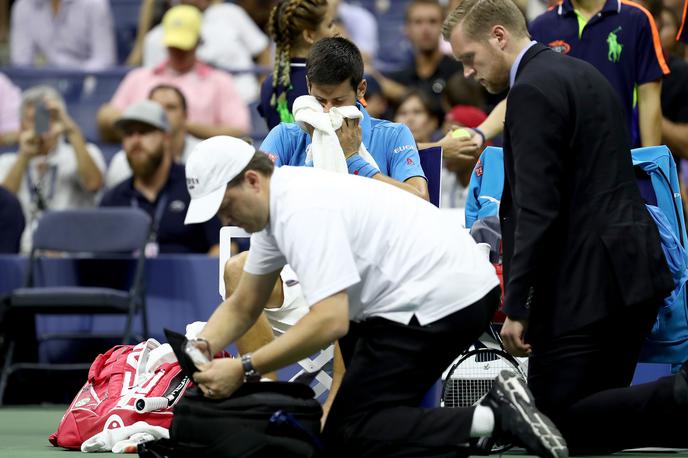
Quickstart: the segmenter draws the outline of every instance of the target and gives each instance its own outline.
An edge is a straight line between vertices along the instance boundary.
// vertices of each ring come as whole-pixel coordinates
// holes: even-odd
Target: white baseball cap
[[[228,136],[216,136],[200,142],[191,152],[185,166],[187,187],[191,198],[185,219],[185,224],[191,224],[204,222],[212,218],[218,211],[225,195],[226,185],[240,173],[248,164],[256,152],[254,147],[240,139]]]

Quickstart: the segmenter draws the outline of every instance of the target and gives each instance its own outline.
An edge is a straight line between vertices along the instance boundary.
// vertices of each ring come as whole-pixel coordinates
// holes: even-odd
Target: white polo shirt
[[[283,166],[274,170],[270,186],[270,222],[263,231],[253,234],[245,271],[259,275],[277,271],[287,262],[296,273],[309,306],[343,290],[348,292],[350,320],[361,321],[371,317],[381,317],[407,325],[415,314],[421,325],[431,323],[476,302],[499,284],[493,267],[480,252],[472,238],[463,230],[448,223],[444,214],[431,204],[396,187],[371,179],[302,167]]]

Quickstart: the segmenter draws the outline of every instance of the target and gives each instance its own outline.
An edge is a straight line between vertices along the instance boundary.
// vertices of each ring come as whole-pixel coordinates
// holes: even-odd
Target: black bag
[[[139,445],[139,457],[146,458],[206,457],[210,458],[287,457],[316,457],[321,447],[319,435],[322,410],[310,387],[299,383],[277,382],[246,383],[229,398],[217,400],[207,398],[197,389],[188,390],[185,396],[176,406],[170,432],[170,440],[161,440]]]

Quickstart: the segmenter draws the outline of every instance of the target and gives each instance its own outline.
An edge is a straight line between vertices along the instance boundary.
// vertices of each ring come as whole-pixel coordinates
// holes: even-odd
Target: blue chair
[[[430,202],[435,206],[440,207],[441,182],[442,166],[442,151],[441,147],[437,146],[419,150],[421,166],[425,174],[428,181],[428,187]]]
[[[141,5],[141,0],[111,0],[110,4],[115,30],[115,36],[117,51],[117,63],[124,64],[134,45],[136,38],[138,26],[139,12]]]
[[[59,364],[15,362],[15,350],[26,355],[26,347],[17,347],[17,343],[25,343],[27,348],[37,343],[28,341],[26,334],[32,335],[32,326],[36,315],[126,315],[124,331],[116,336],[125,344],[132,340],[132,329],[134,318],[139,312],[142,317],[144,338],[148,336],[144,283],[145,247],[150,231],[150,216],[142,210],[135,208],[84,209],[44,213],[33,235],[33,248],[30,256],[27,277],[24,287],[16,289],[4,300],[6,314],[4,323],[7,333],[5,360],[0,378],[0,406],[11,374],[17,370],[48,369],[77,370],[87,369],[89,364]],[[79,279],[90,284],[75,286],[37,286],[41,279],[41,266],[57,253],[74,256],[79,262],[86,263]],[[53,339],[80,339],[107,337],[81,333],[65,333],[39,337],[37,341]],[[131,284],[126,290],[114,286],[115,279]],[[116,270],[122,263],[126,264],[126,270]]]

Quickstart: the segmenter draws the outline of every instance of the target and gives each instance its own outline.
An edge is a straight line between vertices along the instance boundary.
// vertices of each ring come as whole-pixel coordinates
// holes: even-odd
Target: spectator
[[[116,127],[123,131],[123,147],[133,175],[106,193],[101,202],[102,207],[136,207],[144,209],[152,218],[152,231],[147,249],[150,256],[158,253],[207,253],[215,255],[219,252],[219,238],[220,222],[214,218],[202,224],[184,225],[185,215],[190,199],[187,189],[184,166],[173,161],[172,156],[168,151],[171,140],[170,127],[163,106],[147,99],[128,107],[116,123]]]
[[[98,122],[103,138],[114,141],[117,137],[114,125],[122,111],[131,105],[147,98],[151,88],[161,84],[171,84],[179,87],[189,102],[187,130],[193,135],[202,138],[218,135],[230,135],[241,136],[250,132],[250,118],[248,109],[236,90],[232,77],[224,72],[213,69],[196,59],[196,48],[200,38],[201,14],[197,8],[187,5],[180,5],[170,9],[163,18],[164,40],[169,52],[169,59],[157,67],[134,69],[123,80],[109,104],[104,105],[98,112]]]
[[[281,122],[293,122],[292,107],[294,100],[299,96],[308,94],[306,82],[306,59],[312,45],[321,38],[334,36],[336,32],[334,19],[335,13],[335,6],[327,0],[286,0],[274,7],[270,15],[269,32],[276,45],[274,71],[263,83],[261,89],[261,100],[258,106],[258,111],[271,130]]]
[[[0,73],[0,146],[7,145],[16,144],[18,136],[19,124],[19,117],[21,98],[21,91],[4,75]]]
[[[201,29],[201,42],[197,49],[197,56],[201,61],[226,70],[252,72],[254,65],[254,58],[259,65],[267,66],[270,62],[269,40],[241,7],[231,3],[219,3],[208,0],[183,0],[179,3],[197,7],[203,14]],[[156,67],[169,58],[164,42],[164,31],[162,25],[157,25],[146,35],[143,52],[143,65],[147,67]],[[258,98],[259,88],[256,76],[251,72],[233,76],[236,89],[245,103],[252,103]]]
[[[175,162],[183,164],[194,147],[201,141],[188,133],[186,128],[187,106],[186,99],[179,89],[174,86],[161,84],[153,88],[149,95],[149,99],[158,103],[165,109],[170,129],[170,141],[168,147],[169,152]],[[121,150],[113,156],[107,171],[105,184],[108,190],[132,175],[125,151]]]
[[[395,101],[399,101],[409,89],[418,88],[433,98],[442,94],[448,81],[451,76],[461,71],[461,65],[454,59],[444,54],[439,47],[443,17],[443,9],[437,0],[413,0],[408,7],[406,13],[406,35],[413,49],[413,62],[407,67],[386,77],[376,72],[372,72],[382,86],[385,95]]]
[[[377,55],[379,45],[378,34],[378,25],[375,16],[365,8],[359,5],[352,4],[344,0],[332,0],[337,6],[337,15],[343,26],[349,39],[356,44],[359,49],[366,64],[373,63]]]
[[[450,132],[442,138],[441,129],[444,114],[437,100],[418,90],[410,91],[401,101],[396,112],[394,121],[408,126],[418,144],[419,149],[435,146],[441,146],[443,153],[443,166],[441,178],[441,192],[440,205],[444,208],[463,208],[465,204],[470,174],[475,163],[473,158],[455,157],[455,145],[462,145],[470,140],[452,137]]]
[[[94,145],[86,143],[80,130],[66,111],[64,100],[56,90],[47,86],[36,86],[24,92],[20,109],[21,122],[18,153],[0,155],[0,183],[17,197],[21,203],[27,224],[22,241],[22,252],[28,252],[31,245],[31,229],[44,209],[59,210],[94,206],[96,194],[102,187],[105,162],[99,149]],[[46,128],[46,132],[38,132],[42,125]]]
[[[359,51],[353,43],[342,37],[320,39],[311,49],[307,69],[308,91],[321,105],[326,113],[333,107],[357,105],[363,116],[359,123],[343,123],[338,133],[350,173],[364,176],[396,186],[422,198],[428,199],[427,183],[423,173],[414,139],[406,126],[371,118],[363,107],[357,101],[364,97],[367,85],[363,77],[363,62]],[[312,140],[311,136],[300,128],[298,124],[281,123],[270,132],[261,145],[261,150],[271,155],[279,166],[283,165],[300,166],[307,165],[307,150]],[[363,145],[374,159],[378,168],[373,167],[357,154],[362,138]],[[358,137],[358,144],[354,148],[350,143]]]
[[[681,163],[680,158],[688,159],[688,63],[681,58],[678,52],[683,46],[675,41],[680,23],[678,18],[673,11],[664,7],[657,18],[662,45],[664,52],[668,59],[668,63],[671,73],[664,78],[661,97],[661,101],[663,117],[662,122],[662,142],[668,146],[674,155],[678,168]]]
[[[0,186],[0,254],[14,254],[19,253],[21,237],[25,227],[25,220],[21,204],[14,194]]]
[[[99,70],[116,64],[115,36],[112,16],[108,0],[54,0],[50,2],[43,0],[17,0],[12,9],[10,33],[10,44],[11,64],[16,65],[45,65],[63,68],[87,70]]]
[[[552,8],[534,20],[528,27],[533,40],[546,44],[556,51],[589,62],[606,77],[616,91],[623,106],[630,147],[657,145],[661,143],[661,126],[662,118],[660,97],[662,77],[668,74],[669,70],[664,57],[655,23],[650,13],[638,4],[621,0],[608,0],[604,2],[590,2],[578,0],[564,0],[558,7]],[[483,137],[492,138],[502,132],[507,104],[504,100],[492,112],[486,121],[480,127],[481,134],[474,137],[479,142]]]

